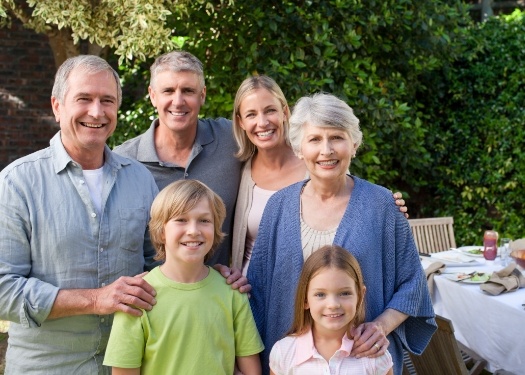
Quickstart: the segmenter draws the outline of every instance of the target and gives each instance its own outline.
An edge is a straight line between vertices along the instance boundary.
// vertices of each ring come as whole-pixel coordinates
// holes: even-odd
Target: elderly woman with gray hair
[[[351,162],[362,141],[359,121],[346,103],[330,94],[316,94],[310,97],[303,97],[297,103],[290,118],[290,143],[296,155],[305,162],[310,179],[292,185],[274,194],[266,204],[247,274],[252,286],[251,306],[258,328],[265,345],[263,356],[263,371],[268,371],[268,355],[275,342],[282,338],[290,327],[293,315],[294,295],[305,258],[323,245],[333,244],[342,246],[354,255],[362,267],[366,288],[366,323],[353,329],[354,348],[351,354],[359,357],[381,355],[388,349],[393,357],[395,374],[402,374],[403,347],[415,353],[422,353],[436,328],[433,310],[424,275],[407,220],[391,202],[392,196],[389,190],[348,174]],[[326,320],[334,318],[331,312]]]

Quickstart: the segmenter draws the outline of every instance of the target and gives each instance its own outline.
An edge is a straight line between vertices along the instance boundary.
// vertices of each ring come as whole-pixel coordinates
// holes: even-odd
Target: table
[[[432,299],[436,314],[443,316],[451,320],[454,326],[456,339],[488,361],[488,371],[503,369],[519,375],[525,375],[525,310],[522,305],[525,301],[525,287],[517,291],[496,296],[489,295],[480,290],[479,284],[470,284],[452,281],[446,278],[446,275],[434,276],[434,288]],[[482,265],[474,267],[447,267],[444,272],[448,273],[463,272],[468,273],[474,271],[491,273],[502,268],[497,258],[495,262],[487,262],[481,261]],[[424,258],[421,263],[425,269],[429,264]]]

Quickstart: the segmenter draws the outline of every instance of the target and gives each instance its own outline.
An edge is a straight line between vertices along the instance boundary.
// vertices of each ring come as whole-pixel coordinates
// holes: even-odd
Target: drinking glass
[[[506,266],[509,264],[510,252],[510,245],[511,239],[509,238],[501,238],[500,243],[500,255],[501,265]]]
[[[484,234],[484,239],[483,241],[484,245],[484,249],[483,253],[484,257],[487,261],[494,261],[497,255],[497,253],[498,247],[497,249],[498,233],[495,231],[491,230],[487,230]]]

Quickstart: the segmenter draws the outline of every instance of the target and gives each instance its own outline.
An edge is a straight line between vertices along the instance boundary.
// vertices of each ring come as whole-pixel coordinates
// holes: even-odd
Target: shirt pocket
[[[147,212],[145,208],[126,208],[124,209],[119,209],[120,227],[120,248],[133,252],[143,252],[144,235],[145,235],[147,224]]]

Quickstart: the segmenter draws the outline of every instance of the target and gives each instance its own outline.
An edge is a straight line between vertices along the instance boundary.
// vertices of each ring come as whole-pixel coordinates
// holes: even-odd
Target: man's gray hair
[[[155,78],[160,73],[167,71],[177,72],[186,71],[195,73],[198,77],[201,88],[204,88],[205,82],[202,62],[196,57],[190,53],[185,51],[173,51],[162,55],[157,58],[150,68],[151,77],[150,78],[150,86],[154,87]]]
[[[117,87],[117,96],[118,106],[120,107],[122,100],[122,90],[120,80],[117,72],[111,67],[107,61],[95,55],[80,55],[75,57],[69,58],[60,66],[55,76],[55,79],[52,91],[52,96],[58,99],[59,103],[63,103],[66,95],[69,88],[68,83],[68,79],[71,71],[80,66],[86,74],[96,74],[105,71],[111,73],[115,80]]]

